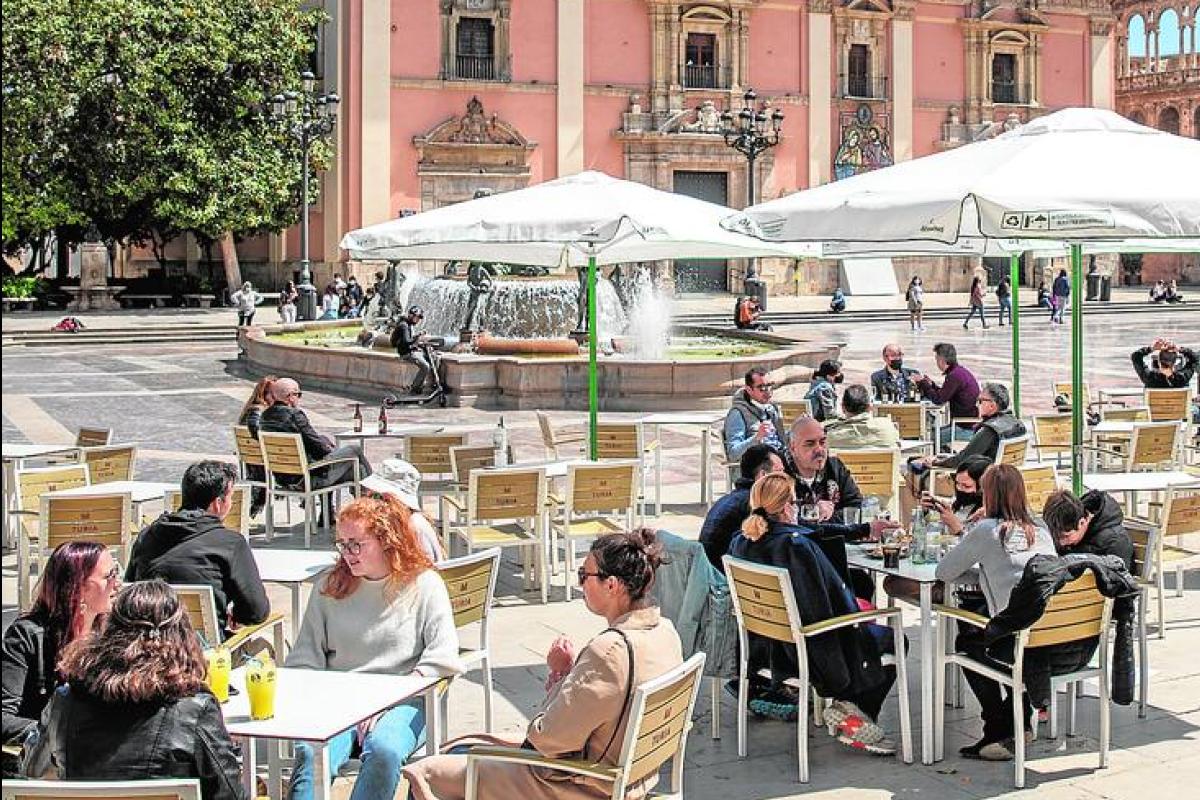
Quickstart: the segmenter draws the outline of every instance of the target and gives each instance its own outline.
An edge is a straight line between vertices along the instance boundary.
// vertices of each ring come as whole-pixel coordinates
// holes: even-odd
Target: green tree
[[[284,229],[296,222],[300,182],[299,146],[270,120],[268,97],[298,87],[298,76],[307,64],[321,12],[304,7],[302,0],[104,0],[26,0],[3,4],[4,246],[9,250],[28,244],[55,229],[73,242],[91,224],[108,240],[160,244],[188,230],[209,243]],[[317,149],[313,164],[319,166],[328,153]]]

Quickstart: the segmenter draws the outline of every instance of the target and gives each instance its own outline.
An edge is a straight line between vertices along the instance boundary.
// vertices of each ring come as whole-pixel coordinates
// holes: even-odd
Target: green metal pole
[[[598,458],[598,386],[597,363],[598,324],[597,313],[597,268],[594,252],[588,256],[588,289],[587,293],[589,340],[588,388],[589,396],[589,453],[592,461]]]
[[[1072,490],[1079,497],[1082,493],[1082,465],[1084,421],[1083,372],[1083,330],[1082,317],[1083,307],[1082,296],[1083,277],[1081,244],[1072,244],[1070,248],[1072,300],[1071,318],[1072,334]]]
[[[1019,305],[1019,296],[1018,292],[1021,254],[1015,253],[1010,255],[1010,285],[1011,293],[1010,297],[1011,305],[1010,317],[1012,361],[1012,403],[1014,416],[1020,417],[1021,413],[1020,364],[1020,346],[1019,342],[1020,330]]]

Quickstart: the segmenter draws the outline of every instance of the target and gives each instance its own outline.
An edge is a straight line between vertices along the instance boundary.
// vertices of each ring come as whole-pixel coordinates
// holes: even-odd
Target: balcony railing
[[[1030,102],[1031,93],[1029,84],[1010,81],[1000,81],[992,80],[991,85],[991,99],[994,104],[1013,104],[1024,105]]]
[[[688,64],[682,66],[680,79],[682,87],[690,89],[716,89],[729,88],[729,73],[727,68],[719,65],[700,65]]]
[[[495,60],[493,56],[461,55],[456,55],[456,73],[454,78],[470,80],[495,80]]]
[[[840,97],[845,98],[882,100],[887,99],[888,81],[887,77],[878,77],[841,74],[840,79]]]

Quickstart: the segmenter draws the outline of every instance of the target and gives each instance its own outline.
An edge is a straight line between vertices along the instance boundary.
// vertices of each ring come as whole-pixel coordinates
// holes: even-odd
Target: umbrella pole
[[[597,314],[597,266],[594,252],[589,252],[588,261],[588,284],[587,297],[589,330],[588,341],[589,360],[588,365],[589,429],[589,458],[593,460],[597,459],[598,449],[598,387],[597,364],[598,323]]]
[[[1021,254],[1014,253],[1010,255],[1010,318],[1012,361],[1011,366],[1013,395],[1012,400],[1014,416],[1020,417],[1021,413],[1020,364],[1020,346],[1019,342],[1020,330],[1018,290]]]
[[[1082,454],[1084,418],[1083,411],[1086,400],[1083,396],[1083,334],[1082,313],[1083,309],[1082,294],[1083,278],[1081,244],[1072,244],[1070,248],[1071,270],[1071,282],[1074,298],[1071,311],[1072,340],[1072,488],[1077,497],[1082,494]]]

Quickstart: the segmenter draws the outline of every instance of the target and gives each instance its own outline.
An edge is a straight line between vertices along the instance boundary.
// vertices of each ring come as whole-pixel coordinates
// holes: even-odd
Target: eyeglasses
[[[335,540],[334,545],[338,552],[343,555],[349,555],[356,556],[360,553],[363,546],[363,541],[359,540]]]
[[[993,398],[984,396],[980,396],[977,400],[977,405],[987,402],[988,403],[997,403]]]
[[[751,386],[754,389],[760,391],[772,391],[775,386],[771,383],[762,383]]]
[[[111,582],[119,579],[123,573],[123,569],[119,563],[114,563],[114,565],[104,576],[106,581]]]
[[[599,580],[603,580],[611,576],[601,572],[588,572],[581,566],[577,571],[577,578],[580,586],[584,585],[588,578],[595,578]]]

